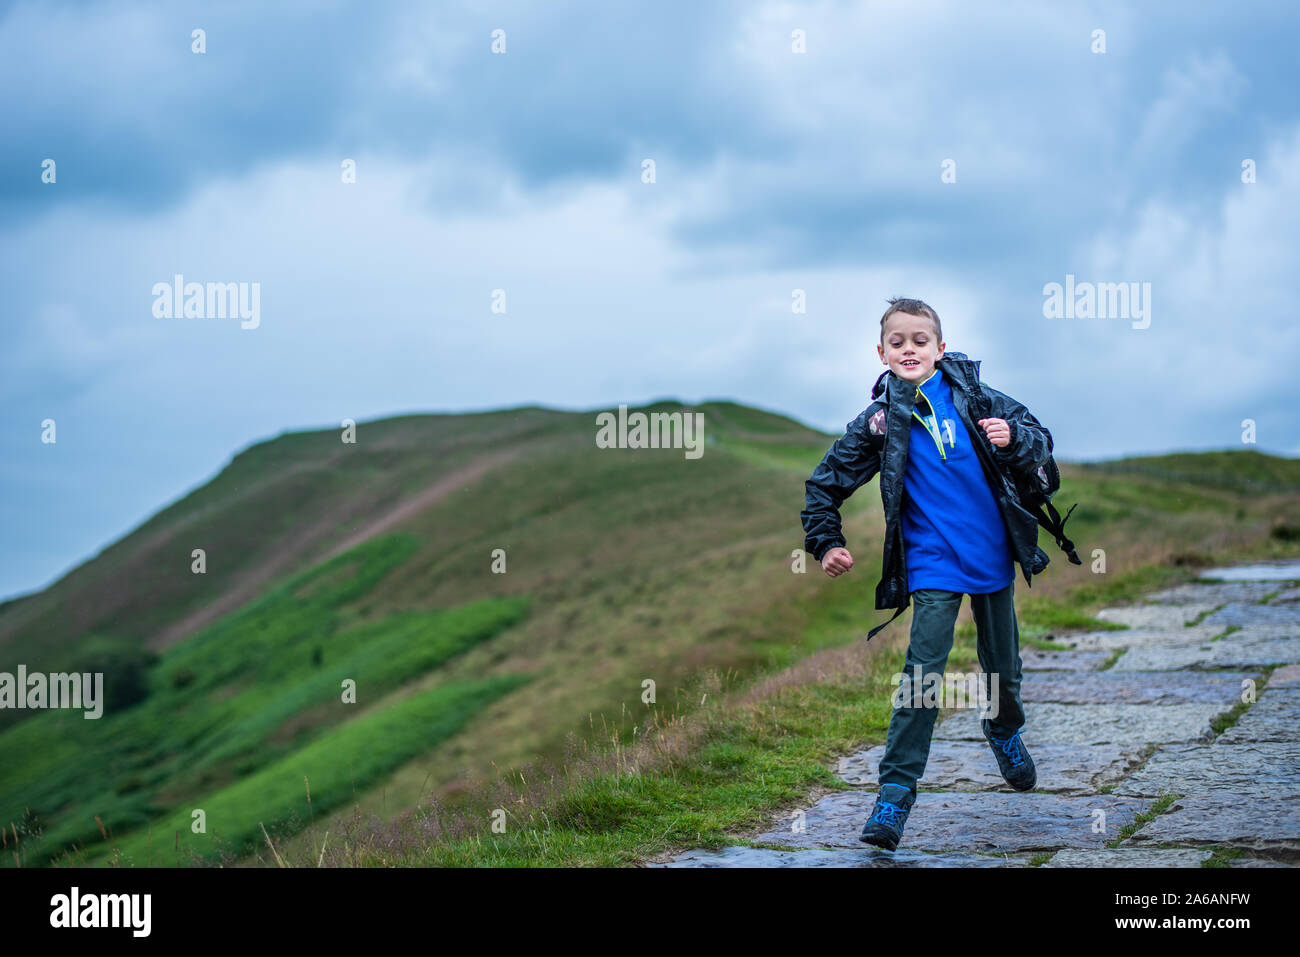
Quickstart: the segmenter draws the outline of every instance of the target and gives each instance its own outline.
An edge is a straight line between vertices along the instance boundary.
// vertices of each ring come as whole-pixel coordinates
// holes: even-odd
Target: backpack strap
[[[876,634],[888,625],[903,613],[908,606],[908,602],[905,601],[902,605],[898,606],[892,617],[885,622],[871,629],[868,633],[866,637],[868,641]]]
[[[1063,518],[1049,499],[1042,505],[1035,508],[1036,517],[1040,525],[1046,529],[1053,535],[1057,545],[1065,552],[1070,562],[1077,565],[1082,564],[1073,542],[1065,535],[1064,526],[1070,515],[1077,506],[1077,503],[1073,504]],[[1048,514],[1043,514],[1044,506]]]

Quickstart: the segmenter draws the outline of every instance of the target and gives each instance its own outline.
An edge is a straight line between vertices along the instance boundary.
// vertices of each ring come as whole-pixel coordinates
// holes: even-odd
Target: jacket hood
[[[980,360],[972,360],[964,353],[953,351],[946,351],[943,357],[936,362],[936,367],[951,380],[969,390],[973,390],[978,386],[979,376]],[[886,369],[877,379],[871,393],[873,401],[888,402],[890,381],[903,382],[890,369]]]

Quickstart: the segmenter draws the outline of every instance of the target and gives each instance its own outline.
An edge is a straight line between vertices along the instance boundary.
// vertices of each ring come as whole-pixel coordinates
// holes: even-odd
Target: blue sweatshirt
[[[902,516],[909,592],[922,588],[942,589],[968,594],[984,594],[1002,590],[1014,580],[1013,559],[1007,530],[968,433],[953,407],[951,388],[938,368],[920,386],[913,416],[904,484],[906,495]]]

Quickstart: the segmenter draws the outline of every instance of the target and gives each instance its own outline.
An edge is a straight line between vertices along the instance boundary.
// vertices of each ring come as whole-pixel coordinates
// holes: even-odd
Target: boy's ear
[[[884,351],[882,346],[879,343],[876,348],[877,348],[877,352],[883,364],[887,365],[888,363],[885,357]]]
[[[936,356],[936,361],[940,358],[942,358],[946,350],[946,342],[941,341],[938,348],[938,352]]]

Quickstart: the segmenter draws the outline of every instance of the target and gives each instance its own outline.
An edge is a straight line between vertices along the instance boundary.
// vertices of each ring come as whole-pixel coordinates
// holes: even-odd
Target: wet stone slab
[[[1296,602],[1300,602],[1300,587],[1290,587],[1284,589],[1270,601],[1270,604],[1278,604]]]
[[[1096,616],[1100,620],[1127,625],[1131,628],[1158,629],[1165,630],[1182,628],[1202,615],[1212,611],[1219,606],[1214,603],[1200,603],[1190,602],[1185,604],[1147,604],[1101,609]]]
[[[857,848],[834,850],[826,849],[782,850],[741,846],[726,847],[717,851],[693,850],[669,862],[648,864],[652,867],[752,868],[859,867],[911,868],[922,867],[1023,867],[1028,865],[1029,856],[980,855],[963,852],[929,853],[901,847],[893,852],[858,843]]]
[[[1254,742],[1226,748],[1220,740],[1212,744],[1189,746],[1166,746],[1157,751],[1141,769],[1134,772],[1113,791],[1116,795],[1152,797],[1167,793],[1192,794],[1214,790],[1226,790],[1232,793],[1281,798],[1288,797],[1300,798],[1300,743],[1282,742]]]
[[[1057,636],[1051,640],[1063,649],[1084,651],[1125,649],[1138,646],[1173,646],[1190,645],[1211,640],[1225,630],[1222,626],[1216,627],[1203,625],[1191,626],[1178,626],[1164,629],[1148,628],[1134,628],[1110,631],[1099,631]]]
[[[1068,847],[1099,847],[1118,836],[1119,829],[1149,807],[1147,799],[1101,795],[1080,797],[1033,793],[947,793],[921,792],[905,824],[903,846],[916,851],[956,850],[997,853],[1035,852]],[[804,815],[804,830],[796,832],[788,826],[758,836],[754,842],[799,847],[864,848],[857,836],[872,810],[877,791],[856,791],[828,794]],[[1104,811],[1105,829],[1093,831],[1098,809]]]
[[[1114,672],[1192,669],[1208,670],[1231,668],[1258,668],[1267,666],[1300,662],[1300,639],[1273,637],[1253,631],[1242,631],[1204,644],[1184,646],[1152,646],[1136,647],[1124,652],[1110,670]]]
[[[1031,648],[1021,648],[1022,671],[1060,671],[1077,672],[1101,669],[1111,659],[1111,652],[1105,651],[1081,652],[1064,650],[1060,651]]]
[[[1300,867],[1300,864],[1264,858],[1257,858],[1243,857],[1237,858],[1229,859],[1229,866],[1233,868],[1277,867],[1286,868],[1293,868]]]
[[[1190,583],[1147,595],[1146,601],[1152,603],[1187,604],[1195,603],[1219,605],[1229,602],[1255,602],[1276,591],[1281,587],[1276,581],[1240,581],[1236,582]]]
[[[1095,794],[1101,786],[1122,780],[1124,775],[1141,763],[1143,751],[1136,749],[1124,750],[1112,745],[1043,744],[1032,750],[1037,772],[1036,791],[1077,795]],[[994,755],[985,741],[934,740],[932,744],[925,770],[919,782],[920,790],[969,791],[1001,791],[1017,793],[1001,776]],[[848,783],[878,789],[879,765],[885,748],[881,745],[840,760],[837,775]]]
[[[1219,632],[1223,637],[1216,636],[1216,641],[1222,641],[1231,638],[1237,641],[1259,641],[1277,639],[1291,639],[1300,641],[1300,626],[1291,624],[1257,622],[1244,626],[1228,626],[1238,628],[1229,633],[1226,627]]]
[[[1127,847],[1147,844],[1221,844],[1262,851],[1300,852],[1300,798],[1272,798],[1217,789],[1193,794],[1173,802],[1166,811],[1144,825],[1125,842]]]
[[[1270,686],[1259,696],[1258,700],[1245,711],[1233,726],[1220,735],[1216,743],[1221,746],[1230,745],[1236,746],[1246,742],[1297,742],[1296,758],[1300,758],[1300,687],[1273,687],[1270,681]],[[1294,775],[1300,778],[1300,760],[1296,760],[1292,766]]]
[[[1215,650],[1213,644],[1207,642],[1191,646],[1166,646],[1133,648],[1125,651],[1110,670],[1112,674],[1136,671],[1172,671],[1192,669],[1208,670],[1219,667],[1215,662]],[[1273,662],[1253,662],[1249,663],[1260,667]]]
[[[1274,630],[1289,630],[1300,638],[1300,604],[1288,603],[1279,605],[1269,604],[1258,604],[1234,602],[1225,605],[1204,620],[1204,624],[1218,627],[1220,632],[1226,627],[1234,625],[1242,627],[1255,626],[1267,626]]]
[[[1047,673],[1022,677],[1021,695],[1024,702],[1032,701],[1085,704],[1090,703],[1138,703],[1171,704],[1197,702],[1234,704],[1240,700],[1243,680],[1263,681],[1261,672],[1119,672],[1111,671],[1081,674]]]
[[[1122,848],[1093,850],[1067,849],[1059,851],[1042,867],[1121,868],[1135,868],[1198,867],[1212,856],[1212,851],[1194,849]]]
[[[1210,720],[1231,709],[1227,704],[1201,702],[1164,705],[1138,704],[1062,704],[1027,701],[1024,705],[1026,717],[1022,738],[1032,757],[1036,744],[1111,744],[1123,749],[1136,749],[1148,744],[1209,741],[1213,736]],[[935,739],[984,741],[977,710],[957,713],[941,722],[935,730]]]
[[[1279,561],[1236,565],[1207,570],[1198,577],[1205,579],[1231,581],[1269,581],[1300,580],[1300,561],[1283,560]]]
[[[1289,686],[1300,686],[1300,664],[1292,664],[1277,668],[1271,673],[1268,683],[1268,688],[1273,689]]]

